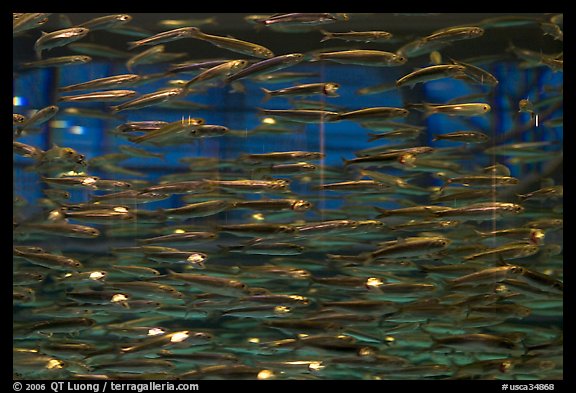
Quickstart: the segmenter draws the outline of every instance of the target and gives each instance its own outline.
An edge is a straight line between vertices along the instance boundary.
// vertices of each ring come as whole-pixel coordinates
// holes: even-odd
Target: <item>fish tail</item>
[[[223,253],[228,253],[230,251],[231,247],[225,246],[218,244],[217,246],[220,252],[221,251]]]
[[[431,140],[434,142],[442,139],[440,135],[434,135],[434,138]]]
[[[369,138],[368,141],[369,142],[371,142],[379,139],[379,135],[377,134],[372,133],[368,133]]]
[[[520,202],[522,202],[528,198],[528,195],[526,194],[516,194],[516,195]]]
[[[41,60],[42,58],[42,49],[40,48],[35,48],[35,52],[36,58],[37,60]]]
[[[116,106],[109,106],[109,108],[108,108],[110,112],[115,113],[120,111],[121,110],[119,105],[114,105]]]
[[[131,50],[141,45],[140,44],[138,41],[131,41],[127,43],[128,45],[128,49]]]
[[[365,266],[372,264],[372,263],[374,260],[373,254],[369,252],[365,253],[362,253],[357,257],[362,260],[362,264]]]
[[[272,93],[271,91],[267,89],[262,87],[261,90],[263,91],[264,95],[262,102],[267,102],[271,97],[272,99]]]
[[[381,218],[386,217],[390,215],[390,211],[386,209],[378,207],[375,206],[374,208],[377,212],[381,213],[376,217],[377,219]]]
[[[333,34],[330,32],[326,31],[322,29],[319,31],[323,34],[323,38],[319,41],[322,42],[324,42],[333,38]]]
[[[140,136],[132,136],[128,137],[128,140],[135,143],[140,143],[146,140],[145,137],[147,135],[142,135]]]

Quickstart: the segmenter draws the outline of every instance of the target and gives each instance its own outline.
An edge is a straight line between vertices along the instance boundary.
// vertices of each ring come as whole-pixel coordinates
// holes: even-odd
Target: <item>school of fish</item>
[[[52,13],[13,13],[14,45],[23,37],[34,40],[33,47],[20,48],[30,59],[14,65],[14,80],[36,72],[62,72],[101,61],[121,63],[126,71],[54,86],[49,105],[25,111],[15,104],[13,118],[13,161],[43,194],[33,201],[18,194],[25,177],[14,176],[13,253],[13,379],[184,380],[221,379],[400,380],[431,379],[563,380],[563,375],[562,14],[505,15],[407,37],[381,26],[370,31],[352,31],[347,25],[365,14],[315,13],[236,15],[247,28],[291,37],[302,33],[317,38],[318,51],[285,54],[281,45],[270,47],[223,34],[211,34],[220,14],[201,20],[185,14],[180,21],[159,18],[156,31],[141,29],[130,14],[113,14],[83,21]],[[66,145],[36,143],[61,116],[105,119],[107,139],[122,141],[106,154],[96,156]],[[262,122],[250,131],[241,124],[211,124],[218,111],[193,102],[197,96],[214,94],[258,94],[262,106],[247,109]],[[362,127],[341,138],[366,141],[366,150],[302,147],[297,136],[305,130],[322,132],[322,139],[330,140],[332,126]],[[531,97],[507,91],[506,74],[494,66],[495,60],[560,82],[543,84]],[[237,150],[229,159],[201,149],[213,140],[241,146],[262,135],[294,142],[283,150]],[[434,101],[406,100],[413,91],[442,81],[467,85],[475,94]],[[492,57],[459,58],[457,48],[481,44],[494,31],[510,31],[508,49]],[[403,75],[391,83],[368,85],[349,94],[346,86],[353,74],[395,70]],[[361,107],[354,104],[359,96],[399,95],[402,105]],[[537,32],[546,46],[528,49],[514,45],[516,28]],[[167,169],[160,175],[124,163],[133,158],[152,163],[164,160]],[[193,49],[195,45],[209,45],[222,52],[221,58],[201,58]],[[123,41],[124,50],[115,49],[96,39],[104,31]],[[170,53],[172,42],[186,40],[193,53]],[[455,121],[459,129],[431,129],[433,121]],[[185,156],[169,163],[170,151],[193,145]],[[323,78],[325,68],[346,70],[335,80]],[[504,127],[496,108],[504,107],[513,121]],[[393,14],[398,18],[434,18],[436,14]],[[346,107],[331,104],[332,98],[346,98]],[[164,87],[151,91],[145,87],[161,81]],[[164,110],[178,117],[154,116]]]

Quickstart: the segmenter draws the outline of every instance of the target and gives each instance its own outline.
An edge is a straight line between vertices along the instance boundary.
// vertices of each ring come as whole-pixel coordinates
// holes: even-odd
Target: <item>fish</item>
[[[138,93],[133,90],[108,90],[104,91],[100,91],[80,94],[74,95],[60,96],[57,101],[64,102],[101,102],[120,101],[134,96]]]
[[[277,191],[282,192],[287,191],[290,182],[284,179],[266,180],[252,180],[248,179],[230,180],[214,180],[206,179],[202,182],[210,187],[217,188],[234,192],[258,192]]]
[[[396,87],[407,86],[413,86],[419,83],[423,83],[434,80],[445,78],[457,78],[463,76],[466,68],[464,66],[456,64],[449,64],[447,65],[444,64],[440,65],[435,65],[419,69],[408,74],[402,77],[396,81]]]
[[[24,13],[17,18],[13,18],[13,36],[19,35],[24,32],[35,28],[39,27],[47,22],[49,18],[52,13]]]
[[[79,238],[94,238],[100,236],[100,231],[96,228],[82,225],[66,223],[56,223],[52,224],[48,223],[28,223],[20,225],[19,230],[41,233],[54,236],[61,236]]]
[[[489,283],[487,284],[499,282],[511,278],[518,278],[525,272],[525,268],[513,265],[506,265],[504,266],[490,267],[465,275],[449,280],[447,280],[448,284],[452,286],[461,285],[472,285],[474,286]]]
[[[293,243],[279,242],[271,243],[255,241],[243,245],[221,246],[221,249],[226,252],[240,253],[250,255],[298,255],[304,252],[305,247]]]
[[[329,97],[336,97],[339,95],[335,92],[341,87],[338,83],[329,82],[325,83],[315,83],[299,85],[295,86],[272,91],[265,88],[261,88],[265,95],[265,101],[273,97],[300,96],[321,95]]]
[[[429,255],[450,246],[451,240],[445,237],[439,236],[427,237],[421,236],[419,237],[410,237],[391,241],[380,244],[378,249],[366,255],[369,259],[369,261],[380,259],[385,259],[417,257],[424,255]]]
[[[499,81],[494,75],[483,69],[475,65],[452,59],[450,59],[450,62],[455,65],[463,67],[462,72],[455,76],[455,78],[476,84],[487,85],[492,87],[498,85]]]
[[[255,22],[266,26],[279,25],[317,25],[331,23],[339,19],[338,16],[328,13],[288,13],[284,14],[276,14],[262,18],[257,18]],[[346,14],[343,14],[339,17],[345,20],[348,18]]]
[[[35,68],[40,68],[61,67],[68,66],[85,64],[92,61],[92,57],[84,55],[73,55],[69,56],[63,56],[47,58],[47,59],[33,61],[20,63],[19,66],[24,69]]]
[[[545,35],[549,35],[550,36],[554,39],[559,41],[563,41],[563,32],[559,25],[556,24],[551,22],[540,22],[540,27]]]
[[[329,32],[325,30],[320,29],[320,32],[324,35],[320,42],[324,42],[328,40],[335,39],[339,39],[347,41],[362,42],[388,42],[393,36],[393,34],[385,31],[364,31],[356,32],[358,31],[344,32]]]
[[[422,38],[422,42],[425,44],[427,43],[434,42],[451,43],[456,41],[481,37],[484,33],[484,29],[480,27],[476,26],[457,26],[455,27],[451,27],[438,30]]]
[[[512,242],[490,249],[465,256],[464,259],[468,261],[473,260],[486,259],[491,260],[499,258],[503,259],[504,258],[508,260],[513,259],[521,258],[533,255],[539,251],[539,246],[531,242]]]
[[[142,40],[128,42],[128,49],[133,49],[142,46],[152,45],[156,45],[174,41],[186,38],[194,38],[197,33],[197,29],[193,27],[184,27],[166,31],[141,39]]]
[[[292,234],[299,231],[299,229],[291,225],[277,224],[244,223],[246,224],[239,224],[217,225],[216,229],[222,232],[230,233],[236,236],[260,237],[264,237],[277,235]]]
[[[108,15],[94,18],[82,23],[76,26],[86,28],[92,31],[104,30],[116,28],[130,22],[132,20],[132,16],[125,14],[116,14],[112,15]]]
[[[277,83],[294,82],[306,78],[318,77],[320,75],[318,73],[310,72],[292,72],[288,71],[282,72],[278,72],[274,70],[270,71],[269,72],[265,70],[266,72],[260,74],[256,74],[250,77],[250,79],[256,82],[261,83],[268,83],[272,84]]]
[[[339,117],[339,113],[337,112],[321,110],[299,109],[288,109],[284,110],[280,109],[258,109],[261,114],[279,118],[295,122],[311,124],[327,122],[337,121]]]
[[[275,56],[249,65],[243,69],[236,72],[225,79],[226,83],[230,83],[240,79],[247,78],[266,77],[270,76],[275,72],[297,64],[304,60],[304,55],[301,53],[291,53],[285,55]]]
[[[165,46],[163,45],[156,45],[129,58],[126,62],[126,68],[131,72],[136,65],[143,64],[151,63],[156,62],[158,58],[164,54]],[[142,78],[138,81],[141,82]]]
[[[333,52],[324,52],[313,55],[313,61],[327,60],[338,63],[368,66],[385,67],[401,66],[407,61],[406,57],[395,53],[375,50],[349,50]]]
[[[123,86],[129,85],[136,82],[140,80],[141,76],[136,74],[120,74],[122,75],[117,75],[95,79],[85,82],[64,86],[58,87],[58,91],[63,92],[67,92],[77,90],[83,90],[103,88],[107,88]]]
[[[174,88],[172,89],[163,89],[150,93],[142,95],[132,100],[123,103],[116,106],[111,106],[110,109],[112,112],[116,112],[128,110],[135,110],[157,105],[171,99],[181,96],[183,93],[183,89],[179,88]]]
[[[27,157],[39,160],[45,153],[45,151],[37,147],[25,144],[17,141],[13,141],[13,152],[23,157]]]
[[[296,161],[305,160],[316,160],[324,158],[325,154],[321,152],[297,151],[285,151],[283,152],[257,153],[251,154],[243,153],[240,157],[245,160],[255,163],[265,162],[278,163],[288,163]]]
[[[430,116],[436,114],[442,114],[450,116],[482,116],[491,111],[491,105],[484,103],[464,103],[460,104],[410,104],[408,108],[422,110],[425,112],[425,116]]]
[[[31,116],[17,126],[17,134],[21,134],[25,130],[36,127],[40,125],[45,123],[56,115],[59,111],[59,107],[56,105],[50,105],[37,111]]]
[[[348,112],[338,113],[337,120],[348,120],[357,121],[376,120],[380,120],[401,117],[408,117],[409,111],[403,108],[387,107],[371,107]]]
[[[41,37],[36,40],[34,47],[37,59],[41,60],[42,51],[52,49],[56,47],[64,46],[70,43],[81,39],[87,35],[90,30],[84,27],[74,27],[60,30],[49,33],[43,33]]]
[[[298,212],[302,212],[307,211],[313,207],[312,203],[308,201],[304,200],[288,199],[262,199],[264,200],[246,201],[238,201],[233,203],[233,208],[245,208],[257,210],[289,210]]]
[[[181,220],[185,220],[190,218],[203,217],[209,216],[220,213],[234,207],[235,202],[226,200],[211,200],[202,202],[185,205],[181,207],[162,209],[158,212],[162,215],[165,216],[169,219]]]
[[[537,201],[541,201],[546,200],[552,198],[558,198],[563,196],[563,185],[554,185],[556,186],[544,187],[526,194],[517,194],[520,201],[532,200]]]
[[[390,185],[373,180],[358,180],[356,181],[351,181],[332,183],[322,184],[317,186],[318,189],[326,190],[343,191],[349,190],[353,191],[362,190],[360,191],[373,190],[381,190],[388,189]]]
[[[455,131],[450,133],[442,134],[436,134],[432,141],[446,140],[451,141],[457,142],[472,143],[485,143],[489,141],[489,136],[479,131]]]
[[[437,348],[447,347],[452,349],[461,350],[466,350],[472,352],[483,352],[514,355],[519,353],[523,350],[522,346],[511,339],[503,336],[479,333],[477,334],[471,334],[457,335],[433,339]]]
[[[160,127],[152,130],[143,135],[137,136],[132,136],[128,137],[128,141],[136,143],[149,142],[157,142],[172,138],[176,135],[188,134],[193,130],[197,129],[200,125],[204,124],[204,119],[198,118],[190,118],[186,120],[184,119],[160,125]],[[178,91],[176,94],[180,94]]]
[[[249,63],[245,60],[231,60],[208,69],[202,72],[186,83],[183,88],[185,93],[189,91],[192,85],[196,84],[201,83],[215,79],[225,79],[231,75],[236,73],[245,68]]]
[[[182,28],[184,29],[189,29],[192,38],[198,39],[209,42],[211,44],[221,48],[229,50],[234,52],[265,59],[273,58],[274,54],[271,50],[263,46],[249,42],[240,40],[229,36],[227,37],[207,34],[202,32],[196,27]]]
[[[168,269],[167,277],[173,279],[187,283],[194,288],[203,292],[218,294],[224,296],[236,297],[248,295],[248,286],[244,283],[237,280],[219,277],[214,277],[209,275],[205,275],[185,273],[177,273]]]
[[[523,206],[517,204],[505,202],[480,202],[455,208],[442,210],[434,212],[435,217],[451,217],[461,219],[483,220],[492,219],[508,215],[513,215],[522,213],[525,210]]]

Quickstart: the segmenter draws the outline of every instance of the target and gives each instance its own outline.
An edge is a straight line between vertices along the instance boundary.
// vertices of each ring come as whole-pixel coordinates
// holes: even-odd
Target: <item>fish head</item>
[[[126,23],[132,20],[132,17],[130,15],[126,14],[121,14],[116,17],[116,19],[117,21],[122,22],[126,22]]]
[[[291,207],[293,211],[304,211],[308,210],[312,207],[312,203],[304,200],[299,200],[295,202],[294,202]]]
[[[253,55],[262,58],[270,58],[274,57],[274,53],[270,50],[266,48],[262,47],[255,47],[252,51]]]
[[[483,28],[479,27],[474,27],[469,30],[469,36],[472,37],[479,37],[483,35],[485,30]]]
[[[300,53],[295,53],[291,54],[285,55],[285,59],[286,63],[291,64],[295,64],[301,62],[304,58],[304,54]]]
[[[91,61],[93,59],[89,56],[86,56],[80,55],[78,56],[74,56],[71,60],[72,63],[86,63]]]
[[[331,96],[334,97],[339,95],[336,93],[340,86],[338,83],[334,83],[330,82],[331,83],[326,83],[324,86],[323,93],[328,96]]]
[[[228,283],[229,286],[235,289],[237,289],[243,292],[248,292],[249,288],[248,285],[243,282],[235,280],[230,280]]]
[[[402,54],[396,53],[395,56],[393,56],[390,62],[391,64],[398,65],[402,65],[406,63],[407,61],[407,57]]]
[[[69,33],[70,36],[81,36],[85,35],[90,31],[88,28],[82,27],[77,27],[70,30]]]

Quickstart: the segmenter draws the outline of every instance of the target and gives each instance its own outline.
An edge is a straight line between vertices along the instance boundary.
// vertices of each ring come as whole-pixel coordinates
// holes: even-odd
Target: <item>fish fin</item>
[[[390,214],[388,209],[386,209],[375,206],[374,208],[377,212],[381,213],[375,217],[378,219],[389,216]]]
[[[261,87],[261,89],[264,94],[264,96],[262,100],[263,103],[268,101],[271,97],[272,99],[272,92],[269,90],[265,88]]]
[[[323,37],[320,41],[320,42],[324,42],[333,38],[333,36],[331,32],[326,31],[322,29],[320,29],[320,31],[323,35]]]
[[[224,252],[222,253],[226,253],[229,252],[232,248],[233,247],[227,246],[226,246],[218,244],[217,246],[219,251]]]
[[[128,49],[131,50],[141,45],[139,43],[138,41],[131,41],[127,43],[128,45]]]
[[[380,135],[373,133],[368,133],[369,138],[368,141],[369,142],[370,142],[380,139]]]

